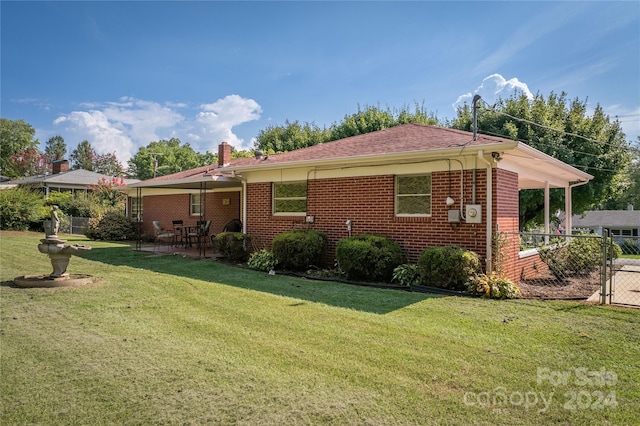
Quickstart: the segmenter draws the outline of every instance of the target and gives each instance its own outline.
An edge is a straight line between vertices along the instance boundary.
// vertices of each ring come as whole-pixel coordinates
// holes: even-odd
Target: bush
[[[563,281],[572,276],[585,276],[590,274],[601,266],[603,262],[602,246],[602,238],[591,236],[582,236],[579,234],[566,243],[559,243],[543,247],[539,249],[539,254],[542,261],[547,264],[551,273],[559,280]],[[617,244],[613,243],[613,258],[619,257],[621,253],[621,249]]]
[[[39,192],[22,188],[9,188],[11,189],[0,190],[0,229],[5,230],[17,230],[22,231],[37,228],[37,230],[43,230],[42,225],[37,223],[47,218],[46,216],[42,194]]]
[[[96,203],[92,201],[94,197],[88,197],[81,193],[72,194],[68,192],[57,192],[50,192],[46,200],[46,204],[50,206],[53,205],[58,205],[60,210],[69,216],[78,217],[91,217],[92,205]]]
[[[243,262],[247,260],[248,254],[246,247],[247,243],[251,240],[249,236],[240,232],[221,232],[214,237],[213,244],[214,249],[231,261]]]
[[[345,238],[339,241],[336,246],[336,257],[341,270],[346,274],[348,279],[390,282],[395,268],[402,263],[402,250],[399,244],[393,240],[385,237],[372,235],[360,235],[358,236]]]
[[[321,232],[313,230],[296,230],[285,232],[278,235],[273,239],[272,246],[273,253],[279,264],[282,268],[295,271],[306,271],[313,262],[319,263],[326,244],[326,235]]]
[[[634,239],[626,238],[621,246],[621,253],[625,254],[626,255],[636,255],[640,254],[640,243],[638,240]]]
[[[475,294],[481,295],[486,298],[498,299],[515,298],[520,297],[520,291],[516,284],[504,277],[503,277],[493,272],[490,275],[482,274],[468,284],[467,290]]]
[[[425,285],[454,290],[466,290],[467,284],[473,280],[480,273],[480,261],[478,255],[474,252],[466,250],[456,246],[446,246],[444,247],[434,247],[425,249],[420,256],[418,262],[418,269],[420,273],[422,283]]]
[[[418,266],[414,264],[403,264],[396,267],[393,271],[393,275],[392,282],[396,282],[403,286],[409,287],[416,284],[420,284],[420,275],[418,270]]]
[[[136,223],[119,210],[107,210],[104,214],[98,215],[89,219],[88,228],[84,234],[89,238],[95,240],[107,240],[111,241],[124,240],[131,240],[135,239],[137,235],[136,228]]]
[[[265,249],[261,249],[260,251],[252,253],[248,261],[247,265],[249,268],[265,272],[268,272],[275,269],[277,261],[273,253]]]

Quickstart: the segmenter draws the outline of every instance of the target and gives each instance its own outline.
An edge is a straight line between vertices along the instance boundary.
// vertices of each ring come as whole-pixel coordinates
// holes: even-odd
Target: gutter
[[[434,150],[427,150],[409,151],[398,153],[382,153],[370,155],[338,157],[334,158],[301,160],[295,161],[279,161],[269,162],[269,159],[263,159],[260,163],[234,167],[229,165],[222,170],[227,171],[232,171],[240,173],[244,171],[257,171],[273,169],[284,169],[306,167],[319,167],[323,165],[329,165],[333,168],[339,168],[339,164],[343,162],[346,167],[378,165],[382,164],[387,165],[403,160],[410,159],[414,162],[418,162],[416,158],[425,158],[425,160],[435,157],[455,157],[462,156],[464,151],[467,156],[473,150],[499,151],[512,149],[519,145],[517,141],[491,144],[487,144],[480,146],[457,146]]]

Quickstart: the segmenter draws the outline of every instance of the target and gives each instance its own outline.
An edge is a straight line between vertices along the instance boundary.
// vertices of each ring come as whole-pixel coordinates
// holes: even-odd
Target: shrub
[[[418,266],[414,264],[403,264],[396,267],[393,271],[393,275],[392,282],[396,282],[403,286],[409,287],[416,284],[420,284],[420,275],[418,270]]]
[[[466,285],[477,276],[480,271],[480,261],[478,255],[474,252],[466,250],[456,246],[447,246],[443,247],[434,247],[425,249],[420,256],[418,262],[418,269],[420,273],[422,283],[426,285],[442,288],[456,290],[466,290]]]
[[[90,217],[91,213],[92,205],[96,203],[93,202],[93,197],[88,197],[80,193],[73,194],[66,192],[57,192],[50,192],[46,200],[46,205],[58,205],[60,210],[69,216],[78,217]]]
[[[89,219],[88,228],[84,234],[89,238],[95,240],[108,240],[112,241],[123,240],[130,240],[135,239],[137,234],[136,229],[136,223],[119,210],[108,210],[103,214],[95,216]]]
[[[582,236],[581,234],[574,236],[568,243],[559,243],[539,248],[539,254],[542,261],[546,263],[550,271],[557,279],[562,281],[571,276],[584,276],[589,274],[598,269],[603,262],[602,243],[602,239],[594,236]],[[617,244],[613,243],[613,258],[619,257],[621,253],[621,249]]]
[[[498,299],[515,298],[520,297],[520,291],[516,284],[504,277],[493,272],[490,274],[482,274],[468,283],[467,290],[475,294],[481,295],[486,298]]]
[[[623,243],[621,246],[621,253],[625,254],[626,255],[636,255],[640,254],[640,244],[637,240],[628,238],[623,241]]]
[[[282,233],[278,235],[273,239],[272,246],[273,253],[280,266],[285,269],[297,271],[306,271],[313,262],[318,263],[321,257],[326,244],[326,235],[321,232],[313,230],[295,230]]]
[[[214,249],[231,261],[243,262],[247,260],[248,254],[246,246],[250,240],[249,236],[240,232],[223,232],[216,235],[213,240]]]
[[[265,249],[260,249],[262,250],[252,253],[250,257],[247,264],[249,268],[265,272],[268,272],[275,269],[277,261],[273,253]]]
[[[9,188],[11,189],[0,190],[0,229],[5,230],[18,230],[22,231],[32,228],[42,229],[41,224],[36,225],[37,222],[44,220],[46,215],[44,207],[44,202],[41,193],[32,190],[21,188]]]
[[[390,282],[395,268],[402,263],[402,250],[399,244],[393,240],[385,237],[365,234],[353,237],[344,238],[339,241],[336,246],[336,257],[341,270],[344,272],[349,279],[378,281]]]

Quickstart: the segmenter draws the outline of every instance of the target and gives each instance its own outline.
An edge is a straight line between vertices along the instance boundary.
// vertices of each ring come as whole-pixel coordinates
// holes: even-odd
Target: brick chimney
[[[229,164],[231,160],[232,147],[227,142],[223,142],[219,145],[218,156],[218,165],[219,167],[223,167]]]
[[[56,160],[52,162],[52,173],[55,174],[68,171],[69,169],[69,161],[67,160]]]

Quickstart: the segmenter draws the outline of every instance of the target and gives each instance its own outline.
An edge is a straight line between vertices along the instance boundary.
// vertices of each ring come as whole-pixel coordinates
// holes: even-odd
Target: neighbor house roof
[[[28,177],[7,182],[7,184],[20,185],[37,184],[41,186],[45,186],[67,185],[76,187],[97,184],[102,178],[110,180],[114,177],[82,169],[78,169],[76,170],[71,170],[54,174],[41,175]],[[140,181],[136,179],[124,179],[126,185]]]
[[[583,228],[609,227],[618,228],[622,227],[627,228],[640,228],[640,210],[601,210],[599,211],[588,211],[581,215],[576,215],[572,216],[572,226],[576,228],[585,227]]]

